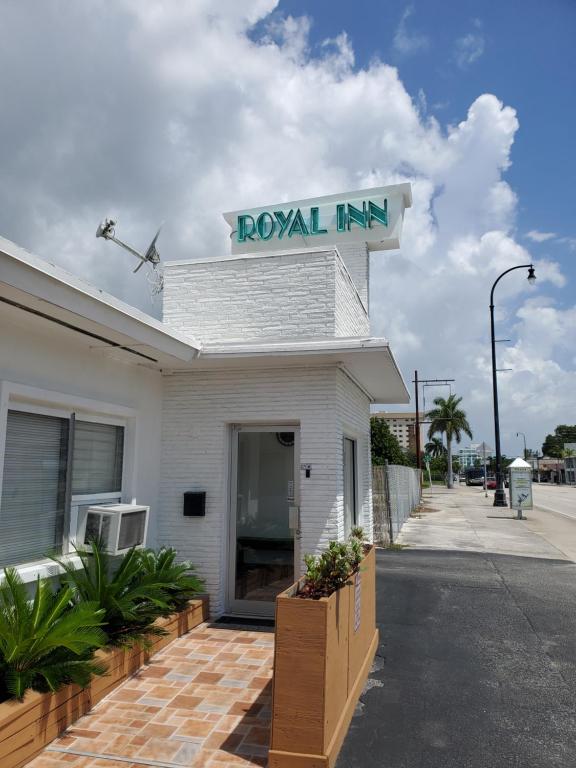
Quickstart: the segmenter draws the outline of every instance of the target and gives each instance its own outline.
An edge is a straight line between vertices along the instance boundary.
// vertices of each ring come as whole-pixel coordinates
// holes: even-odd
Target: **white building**
[[[471,445],[470,447],[464,448],[460,448],[458,452],[460,467],[462,470],[478,466],[477,462],[482,462],[482,457],[475,446]]]
[[[56,571],[47,555],[54,552],[73,558],[80,520],[87,505],[119,502],[149,505],[148,545],[173,545],[182,557],[192,559],[206,583],[214,613],[270,613],[275,594],[301,574],[302,554],[316,550],[332,538],[343,539],[354,524],[372,528],[369,427],[370,403],[407,403],[409,396],[386,340],[369,337],[369,250],[398,246],[404,208],[411,204],[409,184],[284,205],[227,215],[234,237],[231,256],[166,265],[163,322],[154,319],[0,238],[0,566],[15,565],[25,580]],[[290,247],[279,250],[282,225]]]
[[[388,425],[392,434],[398,441],[402,449],[408,451],[416,451],[416,412],[399,412],[377,411],[372,413],[371,416],[383,419]],[[425,445],[423,429],[421,425],[420,430],[420,442],[421,450],[423,450]],[[420,414],[420,422],[425,421],[425,415],[422,411]]]

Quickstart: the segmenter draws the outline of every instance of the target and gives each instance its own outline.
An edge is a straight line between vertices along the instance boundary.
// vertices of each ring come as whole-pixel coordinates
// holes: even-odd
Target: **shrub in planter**
[[[303,582],[299,587],[298,597],[318,599],[322,597],[327,597],[350,582],[350,578],[358,569],[364,555],[363,532],[362,528],[354,528],[348,542],[331,541],[325,551],[319,555],[305,555],[304,559],[306,567],[306,571]]]
[[[93,650],[106,644],[106,636],[101,628],[104,612],[93,602],[85,602],[72,607],[72,591],[68,586],[54,593],[48,580],[37,579],[34,599],[29,601],[26,589],[15,569],[5,569],[5,580],[0,585],[0,701],[12,697],[21,698],[29,688],[39,691],[54,691],[70,681],[83,687],[87,685],[94,674],[104,674],[105,668],[93,660]]]
[[[95,603],[103,612],[103,625],[110,645],[149,647],[154,636],[163,635],[165,631],[154,625],[155,618],[170,612],[165,591],[154,575],[142,570],[139,550],[132,549],[123,556],[118,567],[114,570],[114,563],[98,541],[92,541],[89,550],[76,550],[82,564],[78,570],[73,563],[55,558],[64,571],[62,581],[72,590],[76,604],[87,602]]]
[[[154,624],[156,619],[182,610],[190,599],[202,590],[202,581],[190,572],[194,569],[190,563],[176,563],[176,550],[163,548],[159,551],[130,549],[119,562],[108,555],[98,540],[90,542],[90,549],[77,551],[82,566],[78,570],[72,563],[56,559],[65,572],[62,580],[73,590],[75,602],[90,601],[96,603],[104,612],[104,629],[111,645],[149,647],[154,638],[165,634],[165,630]]]
[[[377,648],[378,634],[375,623],[375,553],[373,547],[362,541],[363,533],[355,529],[348,543],[331,542],[326,550],[318,556],[306,557],[306,576],[276,598],[276,618],[272,726],[269,765],[273,768],[327,768],[334,765]]]
[[[176,563],[177,552],[172,548],[162,548],[158,551],[150,550],[141,550],[139,554],[142,571],[152,577],[156,584],[161,585],[168,608],[167,614],[183,610],[191,599],[203,591],[204,582],[194,574],[194,566],[188,561]]]

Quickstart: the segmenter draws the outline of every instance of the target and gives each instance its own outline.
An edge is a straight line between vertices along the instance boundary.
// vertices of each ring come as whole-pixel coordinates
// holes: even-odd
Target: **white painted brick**
[[[356,440],[357,444],[357,521],[372,542],[373,521],[371,475],[370,416],[370,400],[347,375],[344,371],[338,369],[337,378],[337,405],[338,429],[343,435]],[[338,498],[339,508],[337,518],[342,527],[339,531],[339,537],[343,535],[344,518],[343,513],[343,495]],[[339,482],[339,488],[343,488],[343,452],[340,466],[342,478]]]
[[[352,278],[364,307],[369,313],[369,253],[366,243],[357,243],[355,244],[338,244],[338,251]]]
[[[224,610],[228,560],[229,480],[231,424],[293,422],[300,424],[300,463],[312,463],[311,478],[300,472],[302,537],[300,553],[313,552],[325,546],[329,540],[343,537],[343,434],[358,438],[360,519],[366,530],[371,530],[371,504],[369,458],[369,400],[337,366],[212,372],[178,373],[164,377],[164,389],[159,530],[159,543],[176,547],[181,557],[191,559],[206,582],[215,614]],[[183,493],[188,490],[206,490],[206,517],[185,519],[182,514]]]
[[[282,254],[206,262],[185,262],[168,265],[165,270],[164,304],[163,308],[164,322],[179,331],[202,341],[245,340],[259,337],[288,338],[351,336],[366,336],[369,330],[367,311],[337,250]]]

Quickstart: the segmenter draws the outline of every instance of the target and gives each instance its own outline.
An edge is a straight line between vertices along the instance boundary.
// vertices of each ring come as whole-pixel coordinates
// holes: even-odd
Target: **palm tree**
[[[473,437],[465,412],[459,408],[462,398],[452,394],[447,398],[437,397],[433,402],[436,407],[427,413],[427,419],[431,422],[428,432],[429,441],[437,433],[446,434],[446,445],[448,469],[448,488],[453,488],[452,461],[452,441],[461,442],[463,432],[469,437]]]
[[[425,446],[425,452],[433,458],[440,458],[446,454],[446,448],[443,444],[442,439],[437,437],[432,437],[429,442]]]

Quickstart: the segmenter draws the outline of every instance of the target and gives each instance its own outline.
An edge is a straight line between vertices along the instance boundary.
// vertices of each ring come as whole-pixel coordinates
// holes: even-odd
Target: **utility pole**
[[[418,372],[416,369],[414,373],[415,396],[416,418],[415,417],[416,441],[416,454],[417,468],[420,473],[420,477],[422,476],[421,469],[421,456],[420,433],[420,425],[419,402],[419,391]]]
[[[456,379],[419,379],[417,370],[415,370],[414,375],[415,395],[416,417],[415,421],[416,433],[417,468],[421,471],[421,459],[420,455],[421,451],[420,440],[420,430],[421,424],[430,423],[429,421],[420,421],[419,404],[419,385],[450,386]]]

